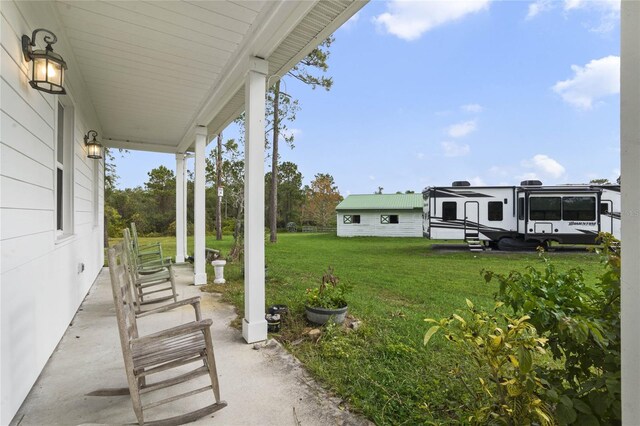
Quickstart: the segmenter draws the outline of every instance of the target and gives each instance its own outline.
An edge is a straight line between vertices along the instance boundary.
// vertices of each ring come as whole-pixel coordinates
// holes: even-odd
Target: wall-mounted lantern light
[[[26,35],[22,35],[22,46],[24,58],[28,62],[32,62],[31,69],[31,79],[29,83],[34,89],[53,94],[67,94],[63,87],[64,77],[64,73],[67,68],[66,64],[62,57],[54,52],[51,45],[57,43],[57,38],[55,34],[48,30],[44,29],[36,29],[32,34],[31,39]],[[37,33],[42,31],[48,33],[44,37],[44,42],[47,43],[45,50],[35,50],[31,49],[36,46],[35,42]]]
[[[94,130],[90,130],[84,137],[85,146],[87,147],[87,157],[94,159],[99,159],[103,158],[103,147],[96,139],[98,133]],[[88,139],[93,135],[93,140]]]

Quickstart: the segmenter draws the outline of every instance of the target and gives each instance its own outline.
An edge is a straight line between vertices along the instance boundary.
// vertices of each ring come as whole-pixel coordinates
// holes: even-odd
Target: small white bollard
[[[226,283],[226,280],[225,280],[223,275],[224,271],[224,267],[226,264],[226,260],[215,260],[211,262],[211,264],[214,268],[215,277],[214,282],[214,284],[222,284]]]

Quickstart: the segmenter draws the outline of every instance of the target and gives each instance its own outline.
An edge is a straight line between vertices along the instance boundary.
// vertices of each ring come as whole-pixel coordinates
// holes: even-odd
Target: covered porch
[[[222,303],[215,294],[202,292],[193,284],[193,270],[190,264],[175,267],[177,289],[181,299],[200,295],[203,316],[213,319],[212,333],[222,395],[229,404],[226,408],[196,422],[201,424],[266,425],[289,424],[318,425],[339,424],[362,425],[370,423],[340,408],[341,400],[330,396],[310,378],[298,361],[273,340],[253,345],[245,345],[240,331],[228,325],[236,316],[233,306]],[[108,268],[103,268],[92,288],[30,393],[13,420],[12,425],[75,424],[136,424],[136,418],[131,406],[116,323]],[[142,334],[193,320],[193,311],[189,305],[180,309],[139,319]],[[210,396],[202,394],[179,401],[181,411],[189,411],[205,405]],[[159,418],[172,416],[172,403],[153,412]],[[205,385],[208,378],[202,377],[202,381]]]

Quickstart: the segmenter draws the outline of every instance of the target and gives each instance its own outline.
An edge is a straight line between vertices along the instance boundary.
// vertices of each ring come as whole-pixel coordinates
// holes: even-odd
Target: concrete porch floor
[[[338,407],[341,400],[329,396],[311,379],[298,362],[273,340],[255,345],[246,345],[239,330],[228,327],[236,315],[232,306],[220,302],[216,296],[189,285],[193,280],[193,271],[189,265],[175,267],[179,299],[200,295],[203,318],[213,318],[212,332],[222,400],[228,403],[227,407],[194,423],[224,425],[365,425],[371,423]],[[113,303],[108,269],[104,267],[61,341],[11,424],[20,425],[137,424],[129,395],[103,396],[88,396],[93,391],[127,387]],[[186,306],[173,312],[157,314],[139,320],[140,335],[193,319],[193,308]],[[212,397],[208,394],[181,400],[180,405],[187,410],[190,404],[195,409],[207,404],[197,398],[204,398],[210,403]],[[165,417],[175,415],[166,410]]]

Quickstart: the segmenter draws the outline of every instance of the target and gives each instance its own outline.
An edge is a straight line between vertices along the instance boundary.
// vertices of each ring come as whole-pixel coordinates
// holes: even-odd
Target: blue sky
[[[343,195],[374,192],[380,185],[386,193],[409,190],[420,191],[428,185],[447,185],[454,180],[470,180],[473,184],[514,185],[525,179],[540,179],[546,184],[587,182],[594,177],[615,180],[619,174],[619,2],[577,0],[499,1],[480,0],[474,1],[371,2],[337,32],[329,60],[334,86],[330,92],[311,89],[289,78],[284,83],[286,90],[300,100],[301,109],[295,122],[289,124],[295,135],[295,149],[281,148],[281,160],[297,162],[307,184],[316,173],[331,173]],[[120,188],[144,185],[149,170],[161,164],[175,170],[174,155],[132,152],[116,159]],[[237,136],[237,128],[224,131],[225,138]]]

